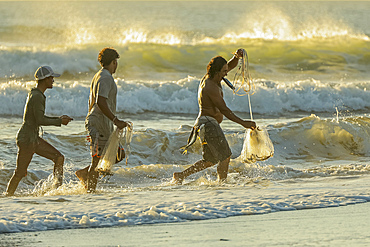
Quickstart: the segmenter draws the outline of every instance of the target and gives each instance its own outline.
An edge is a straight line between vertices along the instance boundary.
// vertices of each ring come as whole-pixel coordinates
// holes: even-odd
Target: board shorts
[[[202,142],[203,151],[202,153],[204,161],[209,161],[213,163],[217,163],[225,160],[230,157],[232,153],[229,146],[225,136],[217,120],[211,117],[207,116],[201,116],[198,121],[202,129],[202,123],[204,130],[200,129],[200,135]],[[203,132],[205,134],[202,139]]]
[[[91,155],[92,157],[96,157],[100,158],[108,141],[109,137],[102,134],[94,127],[88,124],[86,124],[86,129],[87,129],[89,134],[88,139],[90,143],[90,147]]]
[[[232,153],[229,146],[224,134],[219,124],[215,118],[208,116],[200,116],[196,121],[188,140],[188,145],[182,148],[186,150],[195,142],[197,135],[200,139],[202,144],[202,152],[203,160],[211,162],[214,164],[225,160],[230,157]]]
[[[101,157],[106,146],[109,140],[109,136],[105,136],[99,133],[97,129],[93,127],[86,123],[86,127],[89,133],[89,137],[88,138],[90,142],[90,146],[91,156],[101,158]],[[121,161],[125,158],[125,151],[122,145],[120,144],[119,144],[117,152],[115,164]]]

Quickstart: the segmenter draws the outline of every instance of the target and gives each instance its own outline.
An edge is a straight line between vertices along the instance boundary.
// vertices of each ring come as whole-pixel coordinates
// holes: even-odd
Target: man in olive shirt
[[[27,175],[27,170],[32,158],[35,153],[54,162],[54,170],[53,174],[54,178],[54,184],[55,188],[59,187],[62,183],[63,177],[63,170],[64,156],[55,148],[39,136],[39,127],[51,125],[57,126],[66,125],[73,119],[65,115],[58,117],[53,117],[45,116],[45,102],[46,98],[44,94],[45,90],[53,87],[54,77],[59,77],[60,75],[54,73],[51,67],[47,66],[40,66],[35,73],[35,77],[37,81],[37,87],[32,89],[29,93],[24,110],[23,123],[17,134],[16,140],[18,148],[16,167],[13,175],[8,184],[6,194],[8,196],[12,196],[14,193],[21,179]]]
[[[190,167],[181,172],[175,172],[173,175],[173,182],[181,184],[184,178],[190,175],[212,166],[218,164],[217,170],[219,182],[226,181],[230,159],[232,153],[222,130],[219,124],[222,122],[224,116],[230,120],[246,128],[256,129],[256,122],[241,119],[232,112],[227,106],[223,98],[223,93],[221,83],[222,79],[226,76],[228,72],[237,66],[239,58],[243,56],[243,50],[239,49],[231,60],[227,62],[223,57],[219,56],[213,58],[209,63],[207,67],[207,73],[201,81],[198,90],[198,95],[199,113],[189,141],[188,148],[194,142],[197,135],[201,138],[203,151],[203,159],[198,161]]]

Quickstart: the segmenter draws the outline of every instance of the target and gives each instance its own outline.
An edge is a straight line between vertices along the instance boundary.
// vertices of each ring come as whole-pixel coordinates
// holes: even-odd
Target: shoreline
[[[151,224],[121,227],[75,229],[14,233],[0,234],[0,246],[173,246],[255,246],[370,246],[370,233],[368,229],[370,203],[362,203],[353,205],[325,208],[275,212],[266,214],[239,216],[208,220],[190,221],[178,223]]]

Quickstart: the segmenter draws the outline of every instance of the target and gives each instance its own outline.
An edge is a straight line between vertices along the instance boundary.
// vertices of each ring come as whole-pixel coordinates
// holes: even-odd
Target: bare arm
[[[100,109],[104,115],[108,117],[119,129],[122,129],[127,126],[127,123],[118,119],[112,112],[109,108],[108,105],[106,97],[98,96],[97,104]]]
[[[228,62],[228,72],[235,68],[238,64],[239,58],[241,58],[243,55],[243,49],[238,49],[234,54],[234,55]]]
[[[209,92],[209,96],[211,100],[213,103],[225,117],[232,121],[241,125],[246,128],[250,128],[252,129],[256,128],[256,126],[255,122],[251,121],[246,121],[240,118],[233,113],[227,106],[223,98],[220,94],[219,89],[216,87],[212,87]]]

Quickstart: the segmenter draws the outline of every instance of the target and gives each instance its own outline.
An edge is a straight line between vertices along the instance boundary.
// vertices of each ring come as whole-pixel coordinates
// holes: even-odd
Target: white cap
[[[54,72],[50,66],[42,66],[38,68],[35,73],[34,76],[36,80],[41,80],[51,76],[55,77],[59,77],[61,75],[54,73]]]

